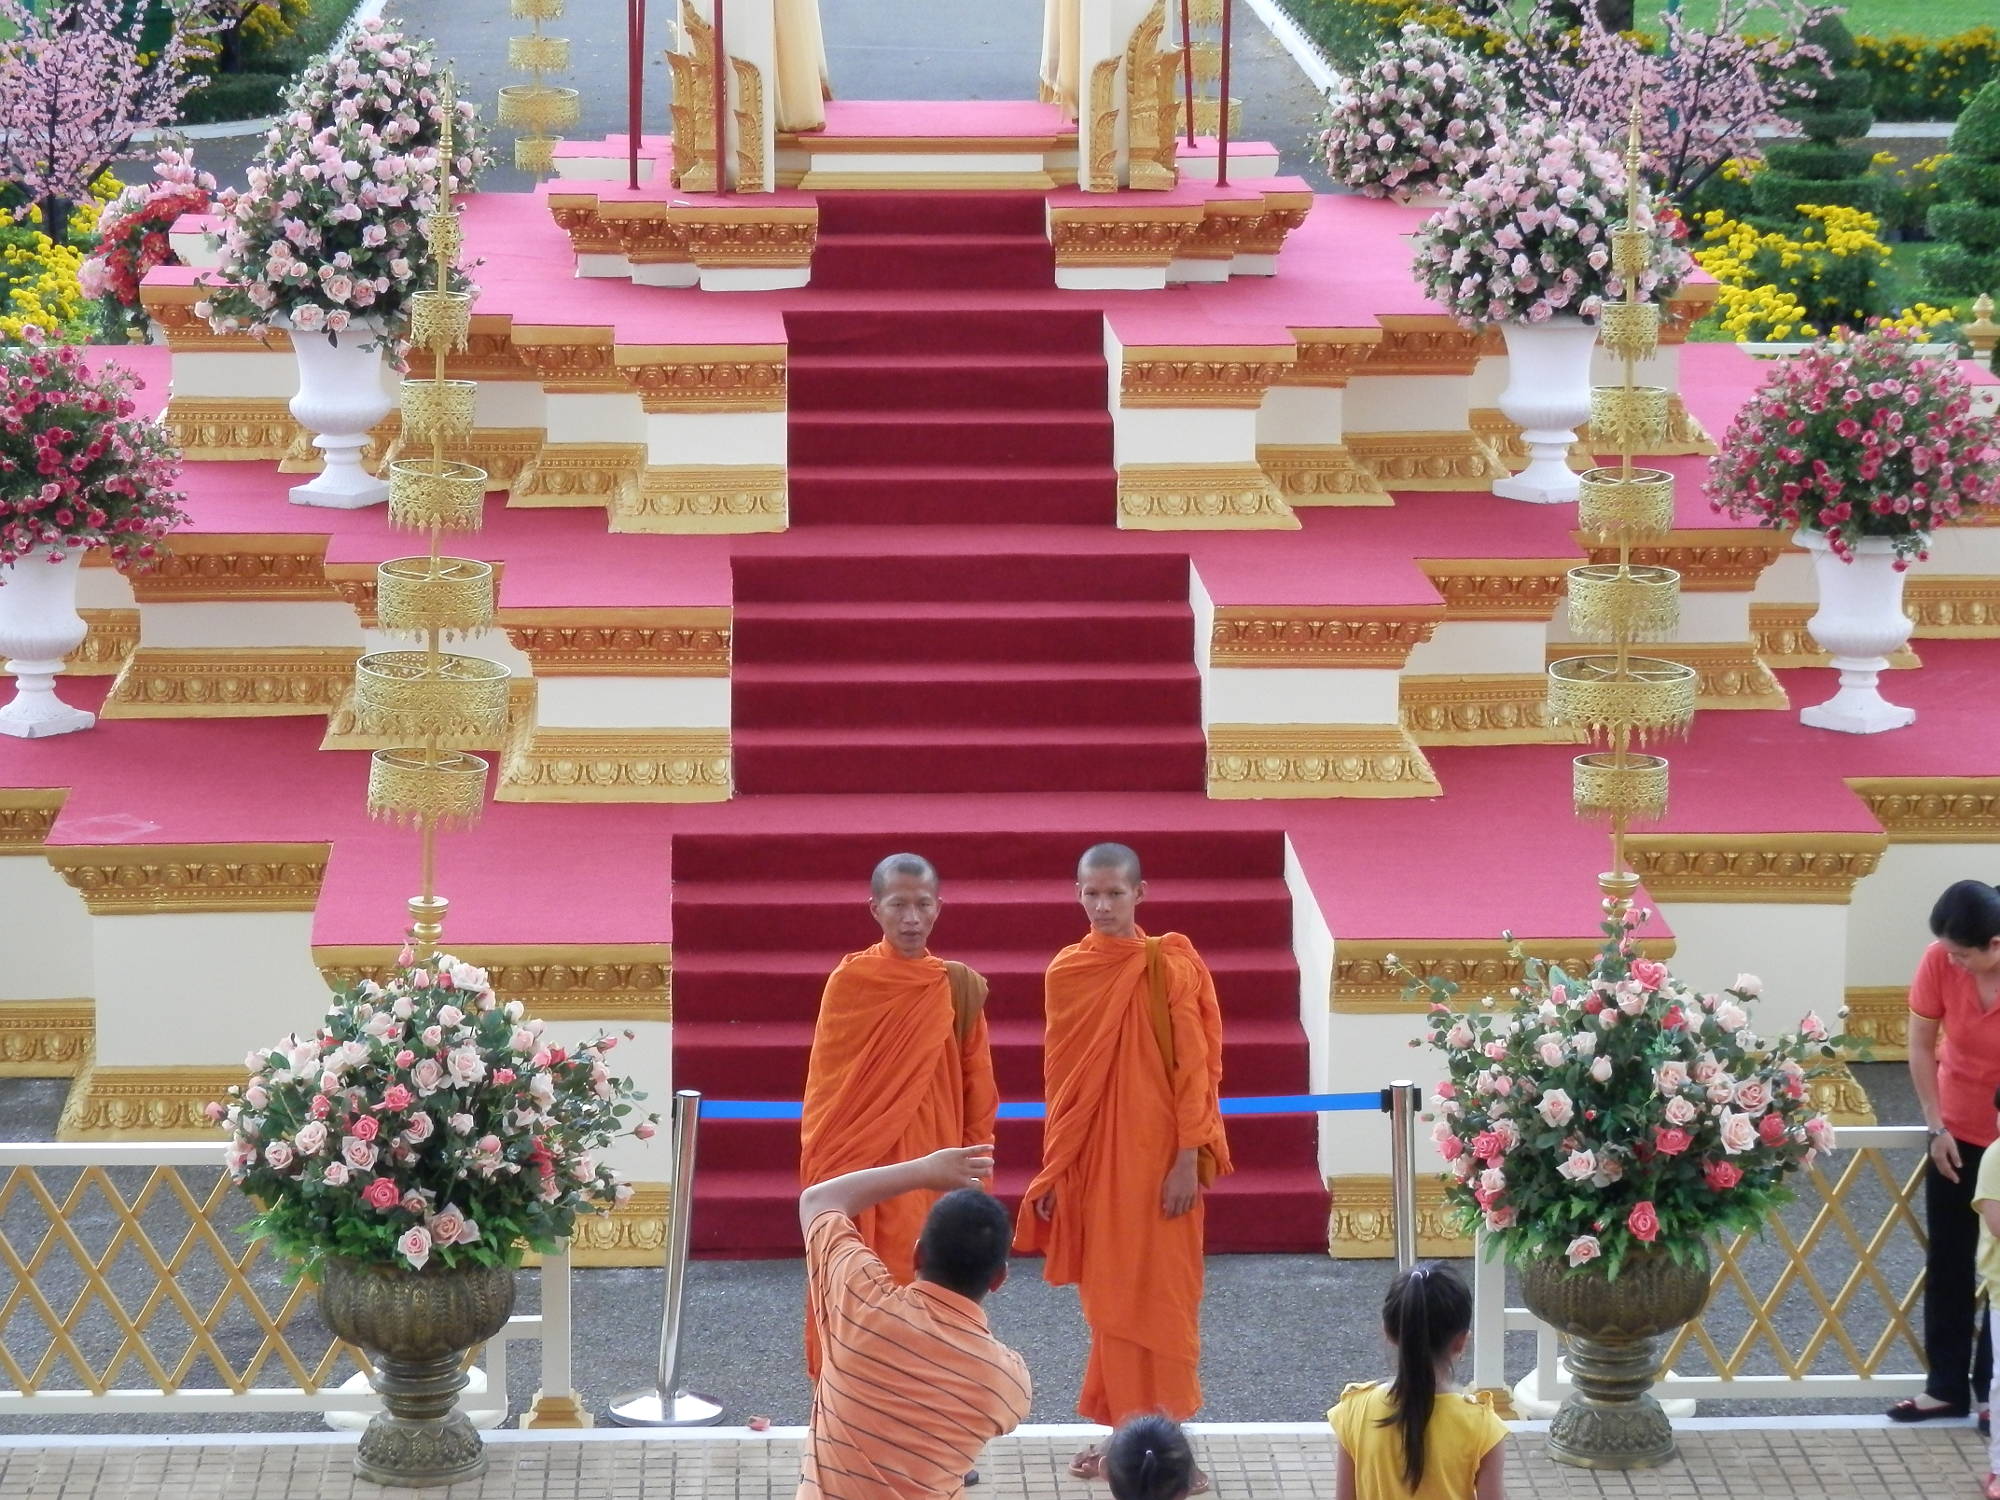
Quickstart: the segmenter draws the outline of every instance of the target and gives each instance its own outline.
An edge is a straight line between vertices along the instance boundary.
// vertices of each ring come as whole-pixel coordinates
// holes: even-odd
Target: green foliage
[[[1930,232],[1940,243],[1921,262],[1929,284],[1944,292],[1963,297],[2000,289],[2000,78],[1982,88],[1962,114],[1952,136],[1952,155],[1940,170],[1940,179],[1953,200],[1932,205],[1926,218]]]
[[[293,77],[330,46],[356,8],[358,0],[311,0],[301,7],[296,0],[286,0],[280,8],[263,7],[244,29],[239,58],[239,71],[211,73],[209,83],[189,96],[180,119],[183,124],[202,124],[261,118],[278,113]]]
[[[1988,252],[2000,248],[2000,205],[1966,201],[1937,204],[1930,212],[1929,221],[1937,239],[1955,242],[1974,252]]]
[[[1959,116],[1951,137],[1951,148],[1954,156],[1964,160],[1993,162],[2000,161],[2000,79],[1981,88]]]
[[[2000,252],[1980,253],[1958,244],[1946,242],[1928,248],[1920,259],[1920,267],[1926,283],[1941,293],[1961,297],[1975,296],[1984,291],[2000,288]]]
[[[182,123],[201,124],[262,118],[276,113],[284,90],[291,80],[288,73],[246,72],[211,75],[208,83],[189,97],[182,111]]]
[[[1874,81],[1874,107],[1879,119],[1898,121],[1949,120],[1958,117],[1964,106],[1984,84],[2000,77],[2000,31],[1991,25],[1981,25],[1951,36],[1932,38],[1903,32],[1857,36],[1858,63]]]
[[[1765,154],[1768,170],[1801,178],[1824,181],[1861,177],[1871,165],[1872,155],[1868,148],[1813,141],[1799,141],[1771,145]]]

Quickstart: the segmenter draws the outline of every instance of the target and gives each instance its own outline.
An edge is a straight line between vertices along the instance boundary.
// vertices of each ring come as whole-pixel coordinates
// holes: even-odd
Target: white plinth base
[[[369,479],[365,484],[351,487],[321,487],[320,480],[292,487],[289,493],[291,504],[347,510],[355,510],[387,502],[390,487],[384,481]]]
[[[1873,734],[1910,726],[1917,717],[1916,710],[1885,702],[1873,688],[1874,674],[1871,670],[1868,690],[1849,701],[1846,688],[1825,703],[1806,707],[1800,711],[1800,722],[1806,726],[1853,734]]]
[[[10,716],[4,709],[0,709],[0,735],[21,739],[37,739],[91,729],[97,721],[94,714],[51,698],[38,705],[33,715]]]
[[[1066,290],[1162,290],[1167,286],[1168,270],[1166,265],[1130,267],[1110,266],[1058,266],[1055,275],[1056,287]]]
[[[1515,475],[1496,480],[1491,484],[1491,492],[1496,496],[1530,504],[1555,504],[1574,503],[1579,497],[1580,487],[1574,474],[1566,470],[1567,482],[1553,475],[1543,476],[1531,468]]]
[[[455,1407],[470,1420],[475,1428],[484,1431],[500,1428],[506,1422],[507,1414],[504,1398],[498,1407],[470,1405],[472,1398],[485,1396],[488,1379],[483,1368],[475,1366],[468,1371],[468,1382]],[[363,1410],[336,1410],[325,1413],[324,1422],[329,1429],[340,1431],[359,1431],[366,1427],[373,1413]],[[344,1393],[368,1392],[371,1388],[369,1378],[357,1372],[341,1384],[339,1390]]]
[[[1561,1402],[1547,1402],[1534,1398],[1537,1381],[1536,1372],[1532,1371],[1512,1388],[1512,1402],[1517,1415],[1524,1420],[1546,1420],[1552,1418],[1559,1408]],[[1653,1393],[1665,1415],[1671,1419],[1687,1419],[1696,1415],[1697,1403],[1691,1399],[1661,1399],[1656,1386]],[[1566,1365],[1559,1364],[1559,1371],[1566,1374]]]
[[[808,286],[810,278],[810,267],[806,265],[764,267],[703,267],[699,273],[699,288],[704,291],[766,291],[795,289]]]

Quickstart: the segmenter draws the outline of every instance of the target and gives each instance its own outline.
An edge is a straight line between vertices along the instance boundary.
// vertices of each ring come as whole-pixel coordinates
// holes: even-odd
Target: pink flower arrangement
[[[1609,227],[1624,216],[1626,174],[1622,161],[1580,130],[1538,116],[1507,126],[1480,170],[1417,234],[1414,274],[1425,291],[1470,327],[1512,322],[1540,323],[1562,314],[1594,318],[1603,302],[1623,294],[1612,265]],[[1653,252],[1638,290],[1648,298],[1666,295],[1679,285],[1692,262],[1665,222],[1648,219]]]
[[[484,971],[443,954],[418,962],[406,948],[386,985],[365,979],[338,991],[317,1034],[291,1035],[244,1058],[249,1080],[207,1111],[233,1137],[226,1159],[234,1181],[261,1204],[251,1230],[302,1269],[326,1255],[422,1271],[429,1264],[518,1265],[526,1250],[552,1251],[571,1236],[576,1216],[628,1200],[632,1189],[594,1157],[620,1136],[651,1137],[659,1117],[633,1118],[640,1094],[608,1068],[618,1038],[604,1035],[570,1048],[550,1045],[542,1021],[524,1018],[520,1002],[499,1003]]]
[[[1953,361],[1926,357],[1917,350],[1917,333],[1878,326],[1853,338],[1821,339],[1794,357],[1778,361],[1758,392],[1740,410],[1707,476],[1706,491],[1713,509],[1775,529],[1821,531],[1833,553],[1851,562],[1855,541],[1872,536],[1893,541],[1898,569],[1926,556],[1931,532],[2000,497],[2000,427],[1972,410],[1972,392]]]
[[[104,304],[109,324],[143,332],[148,323],[140,302],[140,285],[145,275],[157,266],[181,264],[168,239],[174,224],[182,215],[207,213],[218,190],[213,176],[196,168],[187,152],[166,146],[156,154],[153,183],[128,185],[104,210],[98,221],[96,248],[78,270],[83,294]]]
[[[1515,1261],[1561,1256],[1573,1269],[1597,1262],[1614,1277],[1630,1256],[1656,1246],[1679,1260],[1719,1231],[1753,1229],[1791,1195],[1786,1179],[1834,1147],[1833,1129],[1809,1097],[1816,1065],[1846,1043],[1808,1013],[1797,1033],[1765,1039],[1751,1029],[1746,1005],[1761,987],[1748,975],[1723,994],[1698,994],[1638,951],[1632,934],[1644,912],[1605,926],[1607,941],[1587,973],[1575,975],[1523,955],[1524,979],[1505,999],[1463,1012],[1452,1004],[1455,985],[1411,976],[1411,990],[1430,999],[1428,1044],[1442,1054],[1448,1073],[1431,1102],[1432,1135],[1448,1168],[1447,1197],[1466,1227],[1485,1229]]]
[[[196,311],[220,330],[265,330],[284,321],[295,331],[335,336],[353,327],[378,335],[399,317],[409,295],[434,279],[421,218],[435,206],[443,107],[434,47],[374,19],[354,29],[343,45],[302,72],[247,179],[247,189],[221,194],[228,220],[222,237],[223,265]],[[461,100],[454,111],[453,189],[468,190],[489,161],[472,106]]]
[[[1404,201],[1417,193],[1455,190],[1479,172],[1508,110],[1504,88],[1485,60],[1473,58],[1421,24],[1403,26],[1399,40],[1383,43],[1328,111],[1315,147],[1333,179],[1366,195]]]
[[[24,344],[0,347],[0,562],[19,565],[38,554],[55,563],[77,550],[107,548],[118,562],[143,564],[157,556],[159,539],[184,520],[180,454],[158,424],[139,415],[131,394],[140,381],[129,368],[108,360],[94,371],[77,345],[49,346],[32,326]],[[0,566],[0,585],[8,570]]]

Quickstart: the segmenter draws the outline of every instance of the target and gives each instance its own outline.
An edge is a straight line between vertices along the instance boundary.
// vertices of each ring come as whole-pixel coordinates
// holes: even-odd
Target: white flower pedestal
[[[1842,561],[1819,530],[1801,530],[1794,539],[1813,556],[1820,607],[1807,623],[1813,638],[1832,656],[1832,664],[1840,673],[1840,690],[1826,702],[1801,709],[1800,720],[1808,726],[1857,734],[1876,733],[1907,726],[1916,720],[1915,710],[1890,704],[1881,697],[1878,687],[1879,674],[1888,668],[1887,656],[1904,646],[1914,626],[1903,610],[1904,572],[1896,570],[1894,544],[1889,538],[1861,538],[1853,544],[1853,561]]]
[[[1580,488],[1577,475],[1568,467],[1568,455],[1577,435],[1575,429],[1589,419],[1591,408],[1591,365],[1598,329],[1575,315],[1559,315],[1541,323],[1502,323],[1508,358],[1508,382],[1499,399],[1500,411],[1521,428],[1531,459],[1522,472],[1494,482],[1494,495],[1528,503],[1553,504],[1577,501]]]
[[[368,474],[360,459],[372,428],[385,417],[395,402],[384,383],[379,330],[352,326],[337,335],[291,330],[290,335],[298,366],[299,386],[289,405],[293,417],[313,436],[313,445],[323,453],[324,469],[308,483],[292,487],[289,498],[295,504],[354,510],[387,501],[389,484]]]
[[[63,670],[64,658],[82,643],[88,630],[75,605],[83,550],[75,549],[53,564],[42,551],[0,566],[0,656],[15,679],[12,698],[0,707],[0,734],[29,740],[92,728],[96,721],[94,714],[63,703],[54,692],[54,677]]]

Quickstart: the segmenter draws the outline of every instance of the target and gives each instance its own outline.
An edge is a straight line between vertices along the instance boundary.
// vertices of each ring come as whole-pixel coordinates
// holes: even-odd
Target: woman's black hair
[[[1982,881],[1966,879],[1954,883],[1937,899],[1930,916],[1930,929],[1934,936],[1959,947],[1984,950],[2000,933],[2000,890]]]
[[[1193,1486],[1195,1469],[1193,1453],[1181,1426],[1166,1416],[1155,1414],[1130,1418],[1114,1432],[1102,1451],[1101,1466],[1114,1500],[1182,1500]]]
[[[1382,1318],[1386,1335],[1396,1346],[1395,1411],[1380,1424],[1399,1428],[1405,1448],[1404,1478],[1412,1490],[1422,1483],[1426,1458],[1425,1437],[1439,1387],[1439,1366],[1447,1361],[1453,1343],[1472,1328],[1473,1298],[1463,1282],[1446,1267],[1434,1262],[1418,1265],[1394,1279],[1385,1299]]]

